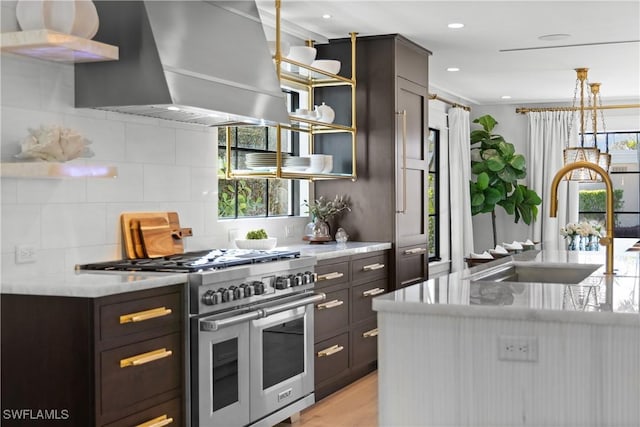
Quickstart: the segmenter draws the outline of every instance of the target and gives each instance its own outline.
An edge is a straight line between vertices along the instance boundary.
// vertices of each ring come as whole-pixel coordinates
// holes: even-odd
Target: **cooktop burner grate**
[[[276,261],[284,259],[297,258],[301,255],[299,251],[281,250],[252,250],[230,249],[216,249],[212,250],[197,251],[155,258],[148,258],[112,261],[77,265],[75,269],[110,271],[136,271],[189,273],[212,270],[217,270],[235,266]]]

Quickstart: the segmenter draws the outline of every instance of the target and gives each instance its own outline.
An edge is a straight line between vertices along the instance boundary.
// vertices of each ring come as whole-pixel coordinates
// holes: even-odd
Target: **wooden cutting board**
[[[140,234],[145,256],[151,258],[166,256],[175,254],[172,233],[167,217],[151,217],[149,218],[139,218],[139,226]]]
[[[153,243],[152,253],[157,254],[158,251],[165,252],[161,256],[183,253],[184,249],[183,237],[192,235],[192,228],[184,228],[180,226],[178,213],[174,212],[123,212],[120,217],[124,254],[129,259],[137,259],[149,256],[145,250],[140,223],[141,219],[158,218],[164,219],[167,222],[172,240],[171,250],[166,238],[159,248],[156,242]],[[154,237],[152,241],[158,238]],[[156,232],[156,235],[161,233]]]

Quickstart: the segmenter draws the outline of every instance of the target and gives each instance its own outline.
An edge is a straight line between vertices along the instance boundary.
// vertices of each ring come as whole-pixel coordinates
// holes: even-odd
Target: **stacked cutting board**
[[[192,228],[181,228],[179,221],[179,215],[175,212],[125,212],[120,215],[124,249],[127,259],[152,258],[184,253],[183,237],[192,235]]]

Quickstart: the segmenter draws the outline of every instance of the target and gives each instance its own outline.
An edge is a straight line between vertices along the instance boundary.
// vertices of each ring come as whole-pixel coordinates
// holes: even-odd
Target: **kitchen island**
[[[599,427],[640,425],[640,320],[639,312],[640,278],[640,252],[626,251],[637,239],[616,239],[614,267],[617,273],[613,278],[604,276],[605,252],[530,251],[418,284],[375,298],[372,305],[378,314],[379,340],[379,425],[456,427],[471,426]],[[485,282],[473,279],[493,270],[498,270],[515,261],[519,264],[594,265],[595,271],[577,284]]]

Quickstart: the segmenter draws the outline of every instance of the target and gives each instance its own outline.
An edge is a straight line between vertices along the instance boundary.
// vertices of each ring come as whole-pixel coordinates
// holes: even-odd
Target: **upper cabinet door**
[[[397,101],[398,119],[396,137],[396,208],[397,216],[396,227],[398,247],[427,243],[426,181],[428,172],[427,149],[428,128],[427,123],[427,112],[428,92],[426,88],[399,77],[397,81]]]

